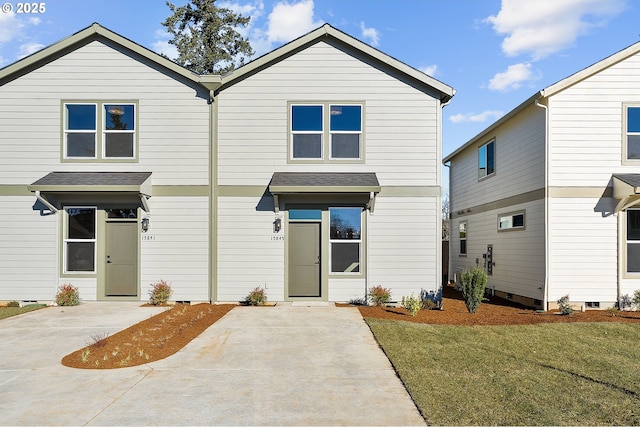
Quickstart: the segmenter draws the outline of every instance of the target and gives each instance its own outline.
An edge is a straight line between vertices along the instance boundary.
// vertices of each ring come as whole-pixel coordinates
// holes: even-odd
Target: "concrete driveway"
[[[113,333],[158,313],[162,308],[139,307],[139,303],[98,302],[72,307],[53,307],[0,321],[0,424],[5,425],[426,425],[356,308],[311,307],[280,304],[275,307],[236,307],[177,354],[163,360],[136,367],[108,370],[81,370],[64,367],[59,363],[63,356],[85,346],[93,333]]]

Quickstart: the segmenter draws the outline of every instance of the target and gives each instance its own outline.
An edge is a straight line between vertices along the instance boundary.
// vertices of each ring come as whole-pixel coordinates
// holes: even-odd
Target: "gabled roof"
[[[454,96],[455,90],[449,86],[396,59],[337,29],[328,24],[324,25],[238,68],[222,77],[222,89],[280,61],[298,51],[323,40],[332,39],[348,46],[360,52],[373,60],[385,65],[406,76],[414,81],[439,93],[441,102],[447,102]]]
[[[219,86],[221,77],[216,75],[206,76],[200,76],[192,72],[172,61],[122,36],[96,23],[74,34],[28,56],[1,69],[0,70],[0,85],[48,62],[69,51],[95,40],[106,39],[151,61],[173,72],[210,89],[214,89]]]
[[[479,139],[486,138],[488,134],[500,125],[514,116],[526,107],[536,102],[544,102],[544,100],[606,69],[640,52],[640,41],[630,46],[555,83],[535,93],[526,100],[461,146],[443,159],[443,163],[446,163],[469,146],[477,143]]]

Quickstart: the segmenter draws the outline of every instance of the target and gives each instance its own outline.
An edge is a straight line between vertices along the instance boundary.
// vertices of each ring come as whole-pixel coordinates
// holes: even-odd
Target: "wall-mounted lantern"
[[[276,217],[273,223],[273,232],[276,233],[280,232],[282,224],[282,220],[281,217]]]
[[[147,232],[149,228],[150,219],[147,217],[146,217],[142,219],[141,224],[141,228],[142,232]]]

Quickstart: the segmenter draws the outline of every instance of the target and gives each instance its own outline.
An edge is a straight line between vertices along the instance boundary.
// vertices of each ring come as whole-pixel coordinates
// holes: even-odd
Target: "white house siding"
[[[363,278],[352,279],[336,278],[329,277],[328,282],[328,297],[329,301],[335,301],[346,302],[360,300],[366,297],[367,289],[367,280]]]
[[[301,172],[313,170],[317,172],[376,172],[382,186],[425,185],[439,185],[438,172],[441,166],[437,140],[438,102],[425,94],[335,48],[325,42],[320,42],[222,91],[218,99],[218,184],[223,185],[267,185],[274,171],[285,172]],[[365,102],[364,117],[365,163],[287,164],[288,129],[288,105],[290,101]]]
[[[259,286],[266,289],[267,297],[270,301],[284,301],[284,263],[285,227],[277,234],[273,232],[273,223],[274,219],[273,202],[270,196],[264,207],[258,208],[261,197],[219,197],[217,214],[218,236],[217,273],[217,301],[232,302],[243,300],[252,289]]]
[[[197,97],[194,89],[125,55],[98,41],[95,41],[0,87],[0,183],[23,185],[31,183],[52,171],[152,171],[154,185],[208,185],[208,117],[207,100]],[[138,163],[60,163],[61,150],[62,100],[83,100],[138,101],[139,122],[137,128],[140,150]]]
[[[640,76],[637,71],[640,66],[640,55],[635,55],[622,62],[615,64],[551,97],[550,102],[551,113],[550,122],[550,186],[593,187],[603,187],[609,186],[612,173],[640,173],[640,166],[623,166],[621,162],[623,141],[623,103],[640,103]]]
[[[403,296],[418,295],[422,289],[429,291],[436,291],[440,288],[441,276],[440,260],[439,256],[441,240],[434,223],[440,219],[440,197],[389,197],[379,196],[376,201],[374,213],[368,217],[368,269],[369,287],[379,285],[391,289],[392,299],[400,301]]]
[[[53,300],[57,287],[58,260],[57,255],[57,229],[58,215],[40,216],[40,212],[32,210],[36,199],[31,197],[15,196],[0,196],[0,265],[0,301],[49,301]]]
[[[450,178],[451,213],[476,206],[544,188],[545,116],[544,110],[532,104],[516,116],[458,155],[451,161]],[[478,148],[493,139],[495,137],[495,175],[478,180]]]
[[[468,267],[474,267],[477,261],[480,266],[486,266],[483,256],[487,251],[487,245],[493,245],[493,274],[488,277],[488,288],[541,301],[544,297],[545,265],[544,242],[544,199],[533,201],[475,214],[463,216],[452,221],[452,230],[450,244],[451,279],[455,273],[458,284],[460,279],[460,273]],[[525,229],[498,232],[498,216],[519,211],[525,211]],[[459,223],[467,221],[467,256],[459,256]]]
[[[549,203],[550,226],[549,230],[549,302],[553,303],[562,296],[568,294],[571,301],[577,303],[587,301],[591,302],[612,303],[617,300],[617,217],[611,214],[616,203],[611,198],[606,204],[596,198],[551,198]],[[602,213],[607,210],[610,214]]]
[[[170,283],[173,290],[172,301],[209,301],[209,295],[209,211],[209,197],[152,197],[149,201],[151,208],[149,232],[142,234],[141,249],[141,298],[146,299],[152,284],[162,279]]]
[[[147,59],[141,62],[104,42],[94,41],[0,86],[0,185],[27,186],[52,171],[75,171],[152,172],[153,186],[205,186],[209,184],[209,109],[206,92],[182,78],[151,68]],[[208,227],[206,212],[208,205],[207,199],[167,198],[153,197],[152,232],[161,231],[157,241],[142,241],[142,299],[146,299],[148,284],[163,277],[173,283],[175,300],[208,300]],[[136,101],[138,106],[138,162],[61,162],[62,114],[60,101]],[[22,278],[12,284],[11,289],[24,289],[16,299],[53,298],[56,283],[70,281],[63,277],[56,279],[58,256],[57,216],[31,218],[31,206],[36,199],[28,196],[20,205],[0,197],[0,209],[8,212],[3,218],[12,217],[30,221],[28,225],[4,222],[12,227],[1,238],[5,242],[37,235],[50,250],[45,256],[33,247],[34,255],[42,259],[30,263]],[[81,297],[95,300],[97,289],[94,280],[82,282]],[[10,268],[14,279],[18,271],[4,259],[0,261],[3,272]],[[186,207],[194,205],[199,212],[195,214]],[[0,290],[0,300],[5,298],[4,290]],[[17,262],[22,270],[23,262]]]

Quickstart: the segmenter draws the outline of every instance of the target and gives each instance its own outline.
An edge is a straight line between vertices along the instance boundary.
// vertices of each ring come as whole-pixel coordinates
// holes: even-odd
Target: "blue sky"
[[[456,89],[457,93],[443,112],[443,155],[448,154],[536,92],[640,40],[640,2],[631,0],[283,0],[218,0],[216,4],[230,8],[252,17],[251,25],[244,31],[259,56],[325,23],[329,24],[432,76]],[[172,56],[173,52],[161,22],[171,13],[163,0],[51,0],[40,3],[45,7],[43,13],[17,13],[20,2],[0,0],[0,68],[76,32],[96,22],[148,48]],[[188,0],[175,0],[175,4],[182,5]]]

